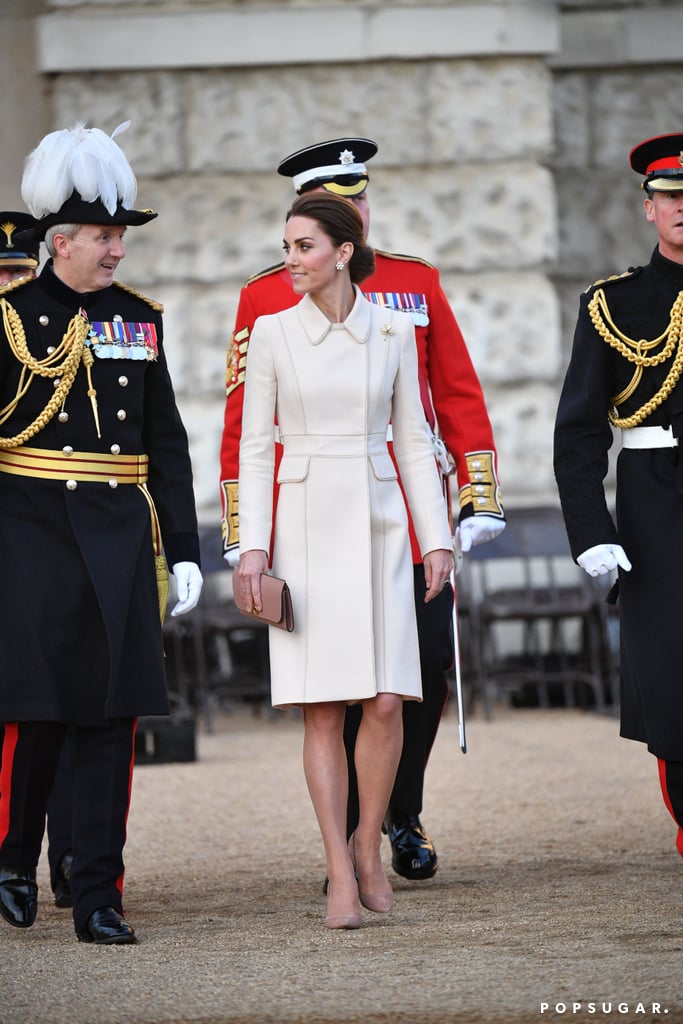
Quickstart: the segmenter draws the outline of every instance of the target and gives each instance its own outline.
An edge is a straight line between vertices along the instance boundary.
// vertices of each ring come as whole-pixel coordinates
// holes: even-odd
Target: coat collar
[[[333,326],[307,293],[301,300],[297,307],[301,324],[311,345],[317,345],[321,343]],[[369,337],[371,325],[372,309],[370,302],[366,300],[359,288],[354,285],[354,289],[356,297],[353,308],[344,322],[344,326],[358,344],[365,344]]]

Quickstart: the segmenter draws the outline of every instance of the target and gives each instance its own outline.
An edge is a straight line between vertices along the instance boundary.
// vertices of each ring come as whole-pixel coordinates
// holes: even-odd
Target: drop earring
[[[345,264],[341,261],[337,261],[336,264],[336,270],[341,272],[344,268]]]

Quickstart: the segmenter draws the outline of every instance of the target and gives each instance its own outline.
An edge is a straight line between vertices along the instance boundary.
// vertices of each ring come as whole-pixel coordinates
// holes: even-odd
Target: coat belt
[[[63,450],[41,449],[22,446],[9,449],[0,449],[0,472],[42,479],[82,482],[107,482],[111,487],[120,484],[144,484],[148,479],[148,456],[144,454],[138,455],[120,455],[80,452],[69,449]]]
[[[388,454],[386,432],[369,434],[349,435],[317,435],[313,434],[293,435],[282,434],[281,438],[285,455],[298,455],[336,457],[357,457],[369,454]]]
[[[678,446],[679,440],[674,435],[671,427],[665,428],[658,426],[647,426],[622,429],[622,444],[624,448],[635,449],[648,449],[674,447]]]

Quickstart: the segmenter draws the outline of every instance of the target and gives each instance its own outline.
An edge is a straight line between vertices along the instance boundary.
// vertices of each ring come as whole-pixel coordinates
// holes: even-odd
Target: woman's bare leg
[[[328,910],[326,922],[329,927],[358,927],[361,923],[358,890],[346,838],[346,813],[348,782],[347,762],[343,739],[345,704],[340,702],[307,704],[304,709],[304,749],[303,753],[305,777],[322,836],[326,859],[328,883]]]
[[[355,746],[355,764],[358,782],[359,806],[359,819],[353,842],[361,901],[371,910],[385,911],[391,908],[391,887],[381,860],[381,828],[388,806],[402,750],[402,697],[392,693],[380,693],[375,698],[363,702],[363,714]]]

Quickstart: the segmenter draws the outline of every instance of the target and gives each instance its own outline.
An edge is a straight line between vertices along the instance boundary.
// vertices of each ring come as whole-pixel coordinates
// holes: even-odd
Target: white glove
[[[236,568],[239,563],[239,547],[234,547],[223,553],[223,557],[231,568]]]
[[[457,528],[456,533],[459,537],[461,550],[466,553],[474,546],[490,541],[500,534],[507,524],[502,520],[495,517],[483,514],[476,514],[462,520]]]
[[[172,570],[176,583],[176,589],[179,600],[171,613],[173,617],[189,611],[197,605],[201,593],[203,578],[198,565],[193,562],[183,561],[173,565]]]
[[[599,544],[584,551],[577,559],[578,564],[592,577],[608,574],[619,566],[626,571],[630,571],[632,566],[622,547],[616,544]]]

